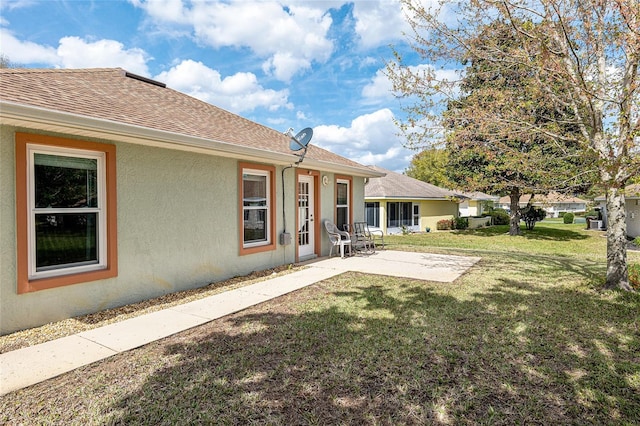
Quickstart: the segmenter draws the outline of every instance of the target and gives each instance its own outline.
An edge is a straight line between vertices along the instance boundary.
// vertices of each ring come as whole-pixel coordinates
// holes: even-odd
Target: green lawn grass
[[[0,423],[7,424],[345,424],[557,424],[632,425],[640,423],[640,295],[599,291],[605,273],[605,240],[599,232],[583,231],[582,226],[542,223],[520,237],[508,237],[506,227],[386,237],[387,248],[479,256],[483,259],[455,283],[439,283],[353,273],[345,274],[238,313],[3,397],[0,402]],[[629,258],[640,260],[635,252]]]

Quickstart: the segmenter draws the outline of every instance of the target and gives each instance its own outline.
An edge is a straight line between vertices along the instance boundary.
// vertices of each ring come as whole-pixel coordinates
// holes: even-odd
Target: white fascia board
[[[345,165],[341,165],[318,160],[310,159],[305,158],[298,167],[320,171],[368,178],[377,178],[385,176],[386,174],[364,167],[359,168]]]
[[[7,102],[0,102],[0,124],[33,129],[118,141],[141,145],[193,152],[232,158],[247,159],[281,165],[289,165],[299,160],[295,155],[241,146],[235,144],[190,136],[138,126],[74,114],[55,111],[43,108]]]

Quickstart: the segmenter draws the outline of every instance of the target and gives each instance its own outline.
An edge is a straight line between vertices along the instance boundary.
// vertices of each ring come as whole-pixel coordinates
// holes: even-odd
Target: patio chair
[[[352,254],[352,244],[351,237],[348,232],[340,231],[334,223],[328,220],[327,219],[324,223],[326,231],[328,235],[331,245],[329,256],[330,258],[334,247],[339,247],[341,258],[344,258],[345,254],[345,247],[349,247],[349,254]]]
[[[380,229],[373,229],[369,228],[368,223],[366,226],[366,232],[370,235],[373,240],[376,247],[380,247],[381,246],[383,250],[385,248],[384,237],[384,232]]]
[[[369,230],[366,222],[354,222],[353,227],[352,244],[356,250],[359,250],[372,253],[375,252],[375,245],[372,234]]]

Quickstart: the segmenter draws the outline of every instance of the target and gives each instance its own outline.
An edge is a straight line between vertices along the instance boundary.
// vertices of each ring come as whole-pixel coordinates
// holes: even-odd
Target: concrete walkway
[[[343,273],[350,271],[443,282],[452,282],[480,259],[479,258],[383,250],[370,255],[361,255],[342,259],[338,257],[322,259],[308,264],[306,269],[212,296],[73,335],[0,355],[0,395],[29,386],[89,364],[239,311]]]

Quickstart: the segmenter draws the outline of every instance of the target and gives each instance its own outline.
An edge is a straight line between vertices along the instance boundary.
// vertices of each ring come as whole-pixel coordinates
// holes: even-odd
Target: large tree
[[[503,64],[490,61],[469,51],[464,76],[460,84],[460,95],[457,99],[449,101],[443,116],[447,131],[446,148],[449,160],[447,169],[449,177],[460,186],[467,189],[509,196],[511,206],[510,235],[520,235],[521,210],[518,203],[522,195],[550,192],[573,193],[585,190],[589,185],[593,163],[572,138],[557,139],[541,132],[522,131],[520,123],[528,123],[558,134],[558,124],[548,116],[555,114],[553,105],[542,103],[533,76],[527,67],[515,64]],[[510,51],[521,49],[511,26],[501,21],[495,21],[485,28],[472,43],[476,49]],[[575,126],[563,125],[563,134],[579,131]]]
[[[413,29],[412,47],[433,66],[415,68],[404,65],[402,56],[396,52],[396,60],[387,67],[395,89],[403,97],[416,96],[417,102],[407,109],[407,119],[400,123],[407,136],[409,144],[424,143],[432,134],[435,119],[442,118],[432,114],[434,104],[455,97],[459,82],[441,78],[436,66],[455,68],[470,55],[504,66],[525,67],[535,83],[540,103],[553,106],[553,111],[544,121],[520,120],[518,116],[495,117],[495,122],[526,132],[565,141],[571,139],[580,145],[585,152],[595,155],[599,183],[605,191],[608,217],[606,288],[630,289],[627,266],[624,185],[640,172],[640,96],[638,68],[640,63],[640,2],[624,0],[443,0],[430,9],[417,0],[401,0],[408,20]],[[501,20],[513,28],[520,49],[486,49],[473,43],[486,27],[496,20]],[[575,126],[579,132],[564,133],[565,126]],[[559,124],[556,128],[548,125],[547,119]]]

